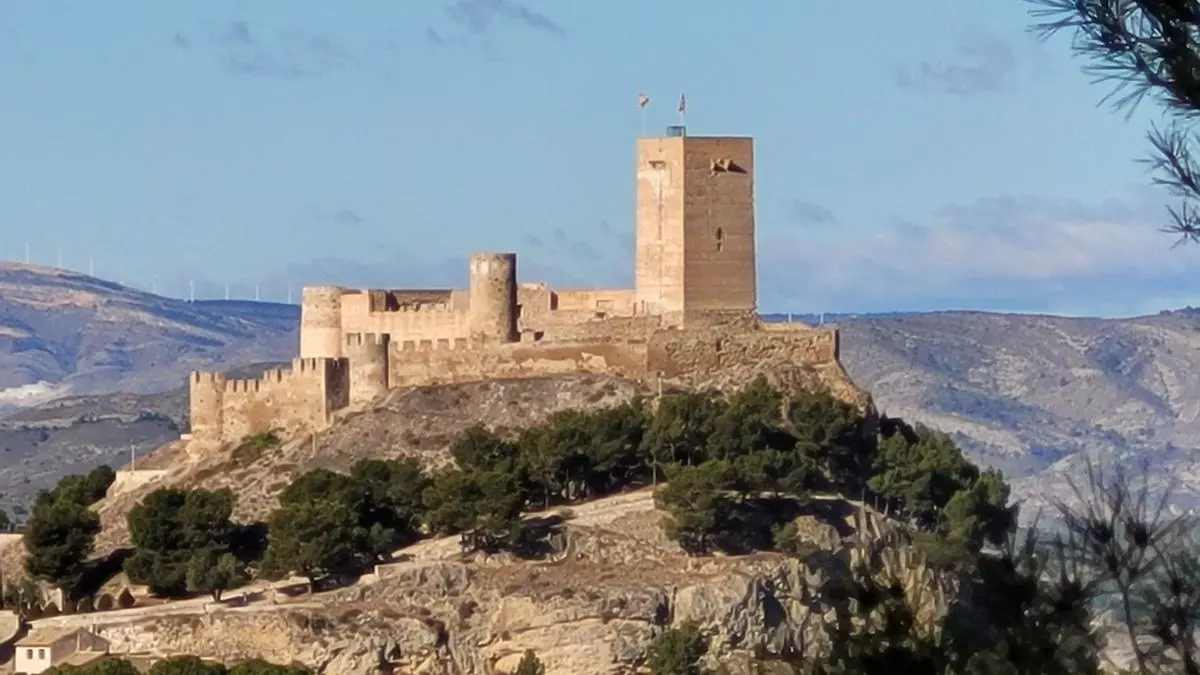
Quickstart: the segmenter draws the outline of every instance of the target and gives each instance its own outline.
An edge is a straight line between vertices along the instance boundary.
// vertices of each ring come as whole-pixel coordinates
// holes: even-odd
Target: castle
[[[606,373],[634,379],[676,382],[693,386],[716,383],[732,371],[800,368],[846,399],[859,396],[839,364],[837,329],[761,322],[756,311],[756,285],[753,138],[687,136],[682,127],[670,127],[666,136],[638,138],[636,146],[635,286],[631,289],[557,290],[544,283],[518,283],[515,253],[478,253],[471,256],[467,289],[359,290],[327,285],[303,289],[299,352],[290,369],[271,370],[258,379],[234,380],[212,372],[194,372],[189,376],[191,439],[202,442],[233,442],[267,430],[317,431],[329,425],[338,410],[363,406],[392,389],[431,384],[570,373]]]

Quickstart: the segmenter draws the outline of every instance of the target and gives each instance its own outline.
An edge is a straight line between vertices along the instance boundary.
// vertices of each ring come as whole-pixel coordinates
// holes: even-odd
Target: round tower
[[[513,342],[518,340],[517,307],[516,253],[475,253],[470,258],[468,326],[473,340],[485,342]]]
[[[300,358],[340,358],[342,354],[342,296],[345,290],[336,286],[303,287],[300,332]]]
[[[349,390],[350,405],[355,406],[371,402],[388,391],[388,362],[389,334],[355,333],[347,335],[344,347],[344,355],[349,361]]]

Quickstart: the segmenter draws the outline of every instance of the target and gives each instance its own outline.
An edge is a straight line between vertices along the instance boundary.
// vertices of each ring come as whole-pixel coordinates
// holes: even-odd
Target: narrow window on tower
[[[723,251],[724,239],[724,233],[722,228],[717,228],[715,232],[715,244],[717,252]]]

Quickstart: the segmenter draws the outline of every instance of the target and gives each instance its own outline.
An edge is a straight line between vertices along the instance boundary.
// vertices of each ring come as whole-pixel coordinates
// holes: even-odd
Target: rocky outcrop
[[[845,583],[855,562],[885,581],[896,577],[933,618],[945,611],[947,590],[911,554],[898,558],[862,546],[862,535],[876,540],[882,535],[856,518],[831,524],[831,531],[847,531],[824,556],[814,556],[809,563],[775,554],[728,557],[689,558],[663,538],[649,490],[579,506],[562,533],[570,541],[547,563],[506,558],[462,558],[452,540],[427,541],[406,550],[407,561],[384,566],[355,585],[275,605],[265,602],[182,616],[153,616],[105,624],[102,613],[89,616],[117,652],[169,654],[190,653],[231,661],[255,657],[306,664],[330,675],[367,675],[379,672],[488,674],[513,671],[525,650],[534,650],[551,674],[588,675],[632,673],[642,666],[649,643],[666,628],[694,621],[709,638],[711,662],[742,673],[752,659],[819,658],[830,651],[832,626],[846,607],[834,601],[832,590]],[[878,550],[908,549],[899,539]]]

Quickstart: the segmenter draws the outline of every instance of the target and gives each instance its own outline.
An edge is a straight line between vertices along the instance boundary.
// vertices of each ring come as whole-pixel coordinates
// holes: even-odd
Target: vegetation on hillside
[[[228,668],[218,662],[203,660],[195,656],[183,655],[166,658],[155,662],[147,671],[147,675],[310,675],[311,670],[298,666],[285,666],[271,663],[261,659],[245,661]],[[130,661],[120,658],[106,657],[82,666],[74,666],[66,665],[53,667],[44,672],[49,675],[140,675],[138,668]]]
[[[93,551],[95,535],[100,532],[100,520],[89,507],[104,497],[108,488],[115,479],[115,473],[109,466],[102,466],[84,475],[74,475],[63,478],[54,489],[39,491],[23,530],[23,542],[27,551],[26,570],[31,578],[61,587],[69,596],[83,586],[90,569],[88,559]]]
[[[128,515],[134,550],[124,570],[162,595],[219,594],[249,578],[302,574],[313,583],[363,571],[423,537],[458,534],[464,552],[506,550],[521,556],[538,552],[543,533],[522,518],[523,512],[578,502],[641,486],[655,486],[667,533],[692,555],[772,549],[811,564],[815,547],[797,532],[795,516],[806,503],[834,494],[861,500],[907,524],[925,564],[956,578],[960,596],[934,631],[922,625],[906,591],[868,574],[866,557],[828,600],[841,608],[828,630],[835,643],[830,659],[786,665],[816,675],[843,673],[1071,673],[1098,673],[1103,636],[1093,624],[1101,597],[1109,600],[1144,673],[1190,660],[1200,566],[1182,542],[1183,521],[1166,523],[1126,482],[1093,475],[1083,509],[1062,507],[1066,533],[1054,540],[1015,539],[1016,514],[1002,475],[971,465],[948,436],[884,416],[870,417],[823,393],[776,391],[762,378],[727,396],[702,392],[668,393],[655,406],[640,400],[598,411],[563,411],[512,435],[499,435],[479,426],[464,431],[451,446],[455,465],[428,474],[415,460],[362,460],[343,473],[320,469],[299,475],[282,491],[278,508],[263,526],[232,524],[233,493],[159,488]],[[31,525],[47,534],[33,540],[31,571],[61,549],[61,561],[84,561],[96,526],[75,507],[98,491],[79,488],[89,481],[71,478],[43,497]],[[646,655],[654,673],[703,673],[707,640],[698,626],[682,625],[661,634]],[[40,573],[78,593],[77,569],[67,565]],[[535,655],[526,655],[521,667],[532,673],[544,670]]]

